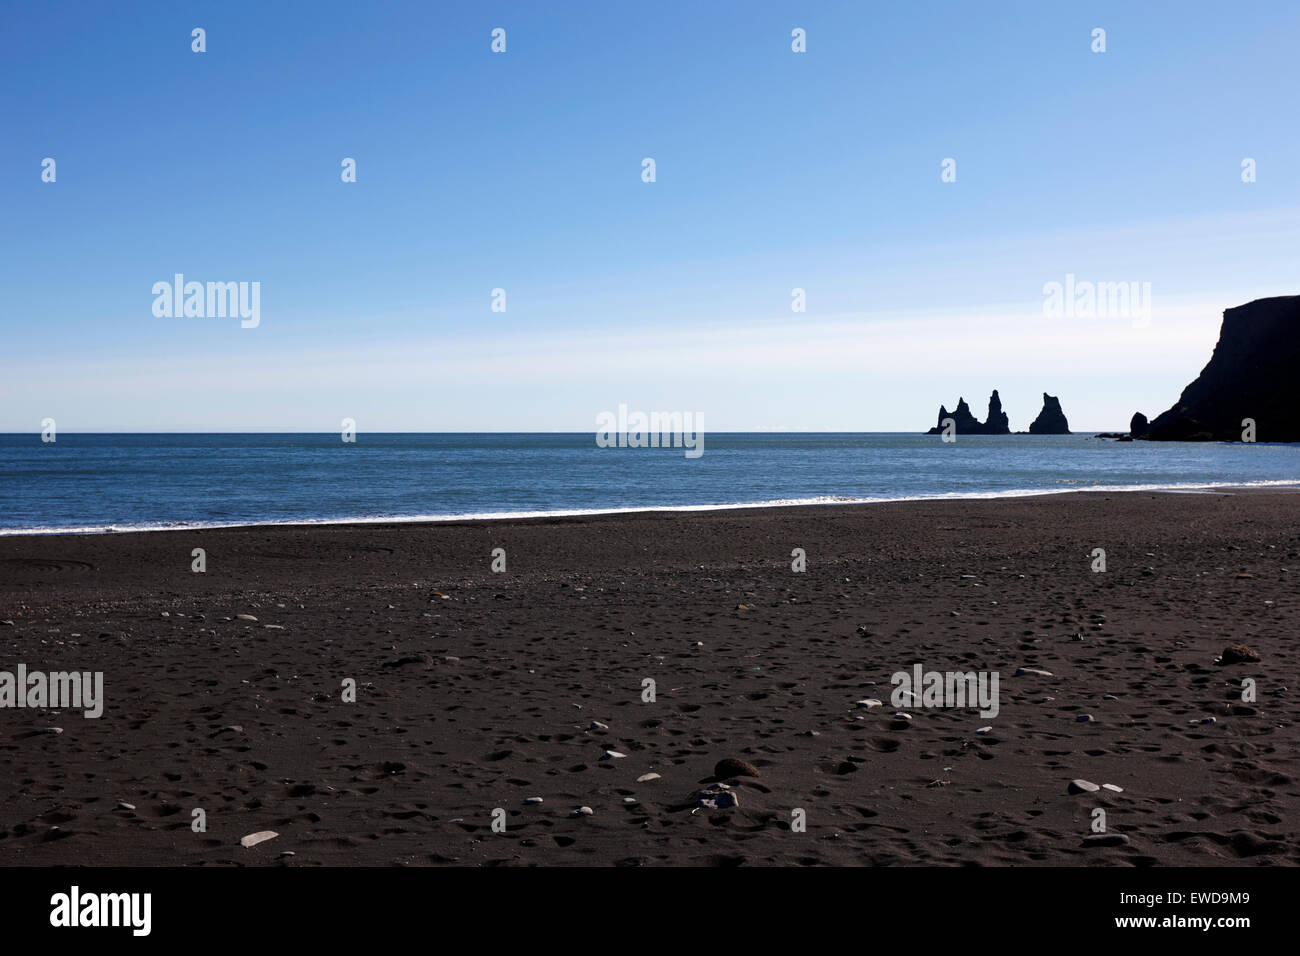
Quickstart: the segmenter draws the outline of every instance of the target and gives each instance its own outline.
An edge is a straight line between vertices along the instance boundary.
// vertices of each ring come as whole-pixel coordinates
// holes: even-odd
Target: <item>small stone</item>
[[[729,809],[739,806],[738,795],[730,790],[702,790],[697,795],[697,809]]]
[[[625,758],[626,754],[619,752],[610,750],[606,750],[603,754],[600,760],[605,761]]]
[[[1077,778],[1070,781],[1068,789],[1070,793],[1087,793],[1099,791],[1100,787],[1093,782]]]
[[[907,722],[913,720],[912,715],[904,712],[896,712],[893,716],[893,720]]]
[[[609,729],[608,725],[598,721],[592,720],[588,726],[588,730],[607,730]]]
[[[868,698],[862,700],[856,701],[856,705],[860,708],[870,709],[876,707],[883,706],[883,702],[877,699]]]
[[[1118,701],[1119,699],[1117,696],[1108,694],[1103,697],[1103,700],[1112,701]]]
[[[268,625],[263,625],[264,629],[270,629],[283,630],[286,628],[282,625],[270,624],[266,624]]]
[[[725,758],[716,764],[714,770],[714,778],[723,779],[741,776],[761,777],[758,769],[747,762],[734,758]]]
[[[1212,716],[1208,716],[1201,719],[1200,722],[1202,724],[1209,724],[1216,723],[1217,721],[1216,717]]]
[[[1106,783],[1102,785],[1102,788],[1112,792],[1121,793],[1123,792],[1123,788],[1113,784]]]
[[[624,797],[622,802],[626,805],[631,805],[636,804],[639,802],[636,797],[627,796],[629,797]]]
[[[243,613],[235,615],[237,619],[246,621],[257,622],[258,619],[254,616],[249,614],[241,614]]]
[[[244,836],[239,840],[242,847],[249,848],[258,844],[278,837],[278,833],[268,830],[266,831],[260,831]]]
[[[121,809],[130,810],[136,810],[136,805],[123,801],[119,801],[117,804],[117,808]]]
[[[993,731],[993,726],[986,726],[980,728],[976,730],[976,733],[980,735],[985,735]]]
[[[570,813],[570,818],[574,818],[594,815],[594,811],[589,806],[582,806]]]
[[[1051,677],[1055,675],[1045,670],[1033,668],[1020,667],[1015,671],[1014,676],[1026,676],[1031,675],[1036,676]]]
[[[1088,836],[1083,839],[1083,845],[1086,847],[1120,846],[1129,844],[1129,838],[1123,834],[1108,834],[1095,834]]]
[[[10,619],[0,620],[0,626],[7,626],[11,627],[15,626],[14,621]]]
[[[42,729],[39,733],[51,735],[60,735],[65,731],[60,727],[48,727]]]
[[[641,783],[653,781],[661,778],[661,775],[657,773],[652,772],[644,774],[637,778],[636,782]]]
[[[541,805],[545,800],[539,796],[525,798],[524,803],[528,805]]]
[[[1087,722],[1094,722],[1094,717],[1090,714],[1081,714],[1076,716],[1075,721],[1080,723]]]
[[[1236,644],[1226,647],[1220,658],[1220,664],[1227,665],[1248,662],[1259,662],[1261,658],[1258,652],[1243,644]]]

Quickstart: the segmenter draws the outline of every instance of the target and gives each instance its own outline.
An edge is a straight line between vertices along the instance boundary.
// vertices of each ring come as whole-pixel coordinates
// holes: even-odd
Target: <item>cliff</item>
[[[1242,441],[1243,419],[1254,419],[1256,441],[1300,442],[1300,295],[1260,299],[1225,311],[1219,337],[1212,356],[1196,380],[1187,386],[1175,406],[1152,419],[1145,437],[1150,440],[1199,440]]]
[[[1062,409],[1058,398],[1043,392],[1043,407],[1039,414],[1029,428],[1030,434],[1069,434],[1068,421]]]

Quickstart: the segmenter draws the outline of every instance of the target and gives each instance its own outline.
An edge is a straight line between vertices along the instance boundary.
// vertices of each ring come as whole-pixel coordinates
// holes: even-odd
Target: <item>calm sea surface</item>
[[[1300,445],[1239,444],[1119,443],[1084,436],[962,436],[954,443],[915,434],[707,433],[702,457],[686,458],[682,449],[599,448],[591,432],[579,434],[359,434],[355,443],[344,443],[338,434],[66,434],[44,444],[38,434],[0,435],[0,534],[37,531],[102,531],[271,523],[531,515],[620,510],[994,496],[1090,489],[1190,489],[1219,486],[1300,485]]]

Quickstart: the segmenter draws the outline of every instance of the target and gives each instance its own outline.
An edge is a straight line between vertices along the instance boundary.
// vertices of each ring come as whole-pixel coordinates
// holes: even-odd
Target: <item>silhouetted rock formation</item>
[[[953,418],[955,434],[1010,434],[1008,416],[1003,412],[996,388],[989,399],[988,422],[982,423],[974,417],[964,399],[960,397],[956,410],[950,413],[945,406],[941,405],[936,426],[932,427],[926,434],[943,434],[945,419]]]
[[[987,416],[983,427],[986,434],[1010,434],[1008,415],[1003,411],[998,392],[995,388],[990,397]]]
[[[1148,420],[1144,414],[1138,412],[1133,415],[1131,420],[1129,433],[1130,437],[1134,439],[1145,438],[1149,430],[1149,425]]]
[[[1062,409],[1058,398],[1043,393],[1043,407],[1039,414],[1029,428],[1030,434],[1069,434],[1068,421]]]
[[[1259,299],[1225,311],[1218,342],[1209,361],[1196,380],[1187,386],[1175,406],[1153,419],[1145,437],[1151,440],[1242,440],[1244,418],[1254,420],[1256,441],[1300,442],[1300,317],[1300,295]]]

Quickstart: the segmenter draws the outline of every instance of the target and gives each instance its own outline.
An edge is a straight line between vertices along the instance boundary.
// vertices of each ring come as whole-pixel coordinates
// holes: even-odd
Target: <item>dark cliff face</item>
[[[984,423],[975,418],[964,399],[960,397],[956,410],[950,413],[945,406],[941,405],[936,426],[932,427],[926,434],[943,434],[945,418],[953,418],[956,434],[1009,434],[1008,417],[1002,410],[1000,399],[997,390],[994,390],[989,401],[988,421]]]
[[[1242,441],[1244,419],[1252,419],[1256,424],[1255,441],[1300,442],[1300,295],[1257,300],[1225,311],[1219,339],[1211,358],[1196,380],[1186,387],[1175,406],[1151,420],[1146,437],[1151,440],[1199,440]]]
[[[1059,398],[1043,393],[1043,407],[1039,414],[1029,428],[1030,434],[1069,434],[1068,421],[1061,407]]]

